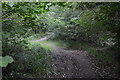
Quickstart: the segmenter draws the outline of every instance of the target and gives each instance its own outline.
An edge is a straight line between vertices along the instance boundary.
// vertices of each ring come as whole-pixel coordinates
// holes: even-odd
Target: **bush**
[[[8,55],[11,55],[14,59],[14,63],[10,64],[13,66],[10,67],[9,65],[6,69],[6,70],[10,69],[9,75],[10,74],[8,77],[27,77],[29,75],[33,76],[35,74],[41,74],[38,76],[43,77],[47,76],[48,72],[50,71],[51,67],[49,63],[49,62],[51,59],[50,53],[51,53],[50,51],[44,48],[43,49],[40,45],[36,45],[32,46],[34,45],[28,43],[28,45],[26,44],[27,47],[25,48],[24,49],[21,45],[17,44],[11,47],[8,48],[13,49],[14,47],[14,49],[11,54]],[[4,76],[7,76],[5,73]],[[33,47],[28,47],[31,46]]]

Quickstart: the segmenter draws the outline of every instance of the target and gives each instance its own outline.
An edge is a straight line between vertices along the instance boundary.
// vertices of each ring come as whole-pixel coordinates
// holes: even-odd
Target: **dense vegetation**
[[[98,66],[102,65],[102,70],[103,68],[104,70],[105,66],[110,67],[110,68],[112,72],[118,73],[118,64],[119,58],[118,58],[120,55],[118,51],[119,47],[120,34],[119,19],[120,13],[119,9],[120,5],[119,3],[84,3],[76,2],[72,3],[68,2],[63,2],[55,3],[57,2],[52,3],[48,2],[43,3],[41,2],[6,2],[2,3],[2,13],[3,11],[2,20],[2,28],[3,32],[2,37],[2,56],[3,62],[1,66],[3,67],[3,73],[4,77],[48,77],[52,68],[49,62],[47,61],[51,61],[51,54],[52,50],[50,47],[43,43],[35,43],[30,41],[32,40],[41,39],[39,38],[43,37],[49,33],[50,34],[50,38],[48,42],[50,43],[55,42],[52,44],[56,44],[59,46],[63,46],[69,49],[81,49],[87,51],[92,58],[96,65]],[[105,77],[107,77],[106,74]],[[7,64],[10,63],[12,64]]]

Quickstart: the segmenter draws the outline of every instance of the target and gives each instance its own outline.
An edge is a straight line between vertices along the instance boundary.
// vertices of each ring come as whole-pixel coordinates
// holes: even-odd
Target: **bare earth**
[[[98,78],[98,76],[92,68],[92,64],[90,60],[90,59],[85,51],[75,50],[66,50],[60,47],[58,47],[54,45],[46,43],[46,44],[54,49],[54,50],[52,54],[52,58],[53,56],[52,61],[52,65],[54,69],[54,74],[51,74],[50,77],[53,78]],[[43,39],[39,40],[36,41],[42,41]]]
[[[54,46],[54,45],[49,44],[45,43],[50,46],[54,49],[54,51],[52,55],[53,56],[52,65],[53,65],[55,74],[50,77],[57,78],[98,78],[95,72],[94,71],[93,69],[92,71],[92,65],[88,56],[87,57],[87,53],[85,51],[71,50],[66,50],[59,47]]]

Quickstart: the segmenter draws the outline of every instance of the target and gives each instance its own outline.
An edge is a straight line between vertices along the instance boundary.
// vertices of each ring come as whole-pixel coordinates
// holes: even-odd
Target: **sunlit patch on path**
[[[49,36],[45,36],[45,37],[38,40],[33,40],[33,42],[37,42],[46,40],[50,37]]]

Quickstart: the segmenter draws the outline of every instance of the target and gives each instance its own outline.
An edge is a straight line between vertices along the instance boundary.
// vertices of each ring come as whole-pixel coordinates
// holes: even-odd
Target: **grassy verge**
[[[46,50],[48,50],[52,51],[53,49],[45,43],[48,43],[48,41],[42,41],[36,42],[30,41],[30,44],[28,45],[29,47],[30,48],[38,46],[40,46]]]
[[[22,78],[44,78],[48,76],[52,69],[51,64],[51,53],[53,49],[46,44],[45,45],[46,41],[36,42],[32,42],[31,40],[27,41],[29,40],[26,40],[28,44],[26,44],[26,46],[27,47],[18,45],[12,46],[15,48],[13,53],[15,54],[13,54],[14,60],[15,60],[13,64],[11,64],[11,68],[13,69],[10,75],[5,74],[7,75],[6,76],[11,78],[11,77],[15,78],[13,77]]]

